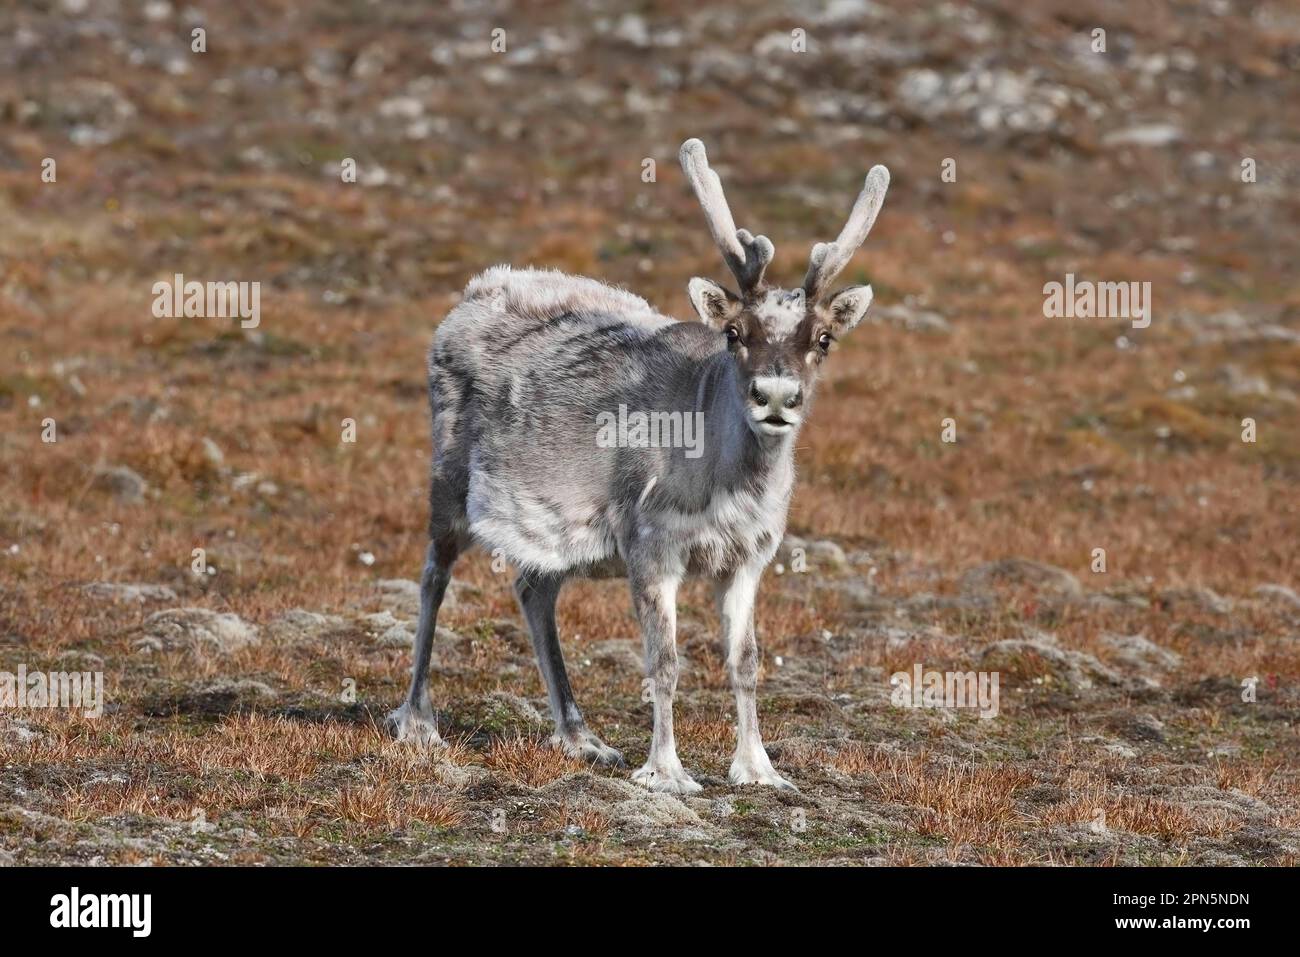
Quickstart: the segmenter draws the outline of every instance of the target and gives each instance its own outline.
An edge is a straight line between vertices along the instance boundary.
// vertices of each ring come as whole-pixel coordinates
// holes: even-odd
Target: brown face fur
[[[848,331],[860,320],[870,302],[870,287],[850,287],[823,303],[809,303],[802,289],[790,291],[765,286],[742,299],[716,283],[696,278],[690,284],[691,299],[703,320],[726,336],[729,352],[734,356],[739,372],[740,387],[755,420],[780,428],[779,419],[792,426],[799,424],[810,400],[819,369],[839,335]]]
[[[739,375],[737,379],[756,433],[780,435],[800,425],[809,405],[818,373],[838,336],[857,324],[871,299],[870,287],[855,286],[825,303],[809,303],[802,289],[792,291],[764,286],[742,299],[717,283],[699,279],[690,281],[690,297],[702,320],[727,337],[727,348],[735,359]]]

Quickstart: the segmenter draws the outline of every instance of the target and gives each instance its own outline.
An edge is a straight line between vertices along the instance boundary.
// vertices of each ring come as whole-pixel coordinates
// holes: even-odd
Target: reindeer
[[[860,323],[873,297],[870,286],[850,286],[831,296],[830,286],[866,238],[882,205],[890,177],[883,165],[872,168],[838,239],[814,245],[802,288],[791,291],[769,286],[763,277],[775,251],[769,239],[736,228],[719,180],[699,139],[682,145],[679,158],[738,291],[703,278],[690,279],[688,295],[702,323],[680,322],[659,313],[640,297],[593,280],[549,271],[498,266],[474,278],[435,334],[427,360],[433,444],[429,534],[409,694],[387,722],[399,739],[441,745],[427,693],[427,675],[438,612],[457,556],[476,543],[518,568],[514,588],[546,683],[556,745],[569,754],[601,765],[625,767],[623,756],[588,729],[567,678],[554,613],[561,588],[571,577],[626,577],[642,632],[647,689],[653,702],[653,733],[647,761],[631,778],[652,790],[691,795],[702,790],[677,758],[672,706],[679,673],[675,639],[677,589],[686,575],[712,578],[739,722],[729,781],[794,789],[773,767],[760,736],[755,703],[759,658],[754,626],[754,603],[760,577],[782,540],[794,478],[794,440],[809,411],[819,370],[836,340]],[[621,407],[696,415],[704,433],[693,457],[680,448],[600,447],[595,440],[597,418]]]

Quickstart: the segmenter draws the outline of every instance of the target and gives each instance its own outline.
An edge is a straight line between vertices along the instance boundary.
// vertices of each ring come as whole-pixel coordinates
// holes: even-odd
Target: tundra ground
[[[102,671],[108,704],[98,719],[50,710],[0,710],[0,863],[489,863],[1292,864],[1300,853],[1300,285],[1300,141],[1295,124],[1300,20],[1285,3],[1188,2],[1143,8],[1094,0],[928,5],[847,0],[796,15],[774,2],[747,9],[669,2],[635,13],[611,4],[386,5],[267,1],[210,5],[199,22],[167,3],[32,3],[0,13],[0,671]],[[505,570],[479,554],[462,560],[435,651],[431,695],[450,748],[432,755],[388,740],[381,719],[405,692],[424,527],[428,432],[422,353],[469,275],[497,262],[558,267],[623,284],[684,319],[688,277],[724,274],[674,157],[688,135],[705,139],[740,222],[775,240],[774,280],[796,285],[813,241],[834,238],[870,164],[889,165],[894,183],[874,232],[842,279],[874,284],[874,311],[833,355],[801,446],[789,541],[759,594],[760,716],[775,764],[800,793],[729,786],[732,707],[707,588],[692,583],[680,599],[678,731],[682,761],[705,787],[697,798],[647,794],[622,771],[590,770],[548,748],[545,697]],[[560,635],[591,727],[638,766],[650,741],[634,622],[623,582],[571,584],[560,600]],[[172,277],[262,282],[261,322],[154,318],[152,284]],[[891,705],[891,676],[915,666],[1000,675],[998,715]],[[1044,318],[1042,286],[1067,277],[1152,283],[1153,320]],[[202,23],[208,52],[190,52],[191,28]],[[1093,28],[1107,29],[1107,52],[1090,49]],[[340,181],[344,159],[356,159],[358,182]]]

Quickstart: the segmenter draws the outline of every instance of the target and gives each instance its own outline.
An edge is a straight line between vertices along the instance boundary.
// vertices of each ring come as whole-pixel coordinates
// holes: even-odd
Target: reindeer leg
[[[428,695],[428,672],[438,612],[450,581],[452,567],[459,555],[460,545],[455,535],[450,532],[433,538],[429,544],[421,578],[421,607],[415,635],[411,685],[404,703],[386,716],[387,727],[399,741],[410,741],[422,746],[440,746],[444,743],[438,732]]]
[[[651,747],[646,764],[631,775],[633,780],[652,790],[682,794],[697,794],[702,788],[684,769],[677,755],[673,726],[673,700],[677,684],[678,664],[675,642],[676,608],[676,593],[680,575],[661,571],[651,571],[629,567],[629,579],[633,600],[642,629],[647,679],[654,706],[654,727]]]
[[[547,689],[550,709],[555,725],[552,743],[571,756],[606,766],[625,767],[623,755],[615,749],[606,745],[588,729],[576,702],[568,679],[556,626],[555,607],[564,578],[557,576],[529,575],[520,572],[515,583],[516,594],[531,635],[540,671]]]
[[[759,661],[753,618],[754,601],[761,569],[743,566],[731,574],[719,579],[716,585],[716,594],[724,641],[727,651],[727,666],[736,699],[737,711],[737,747],[730,767],[729,778],[733,784],[764,784],[783,789],[798,790],[774,770],[760,736],[756,708],[756,689]]]

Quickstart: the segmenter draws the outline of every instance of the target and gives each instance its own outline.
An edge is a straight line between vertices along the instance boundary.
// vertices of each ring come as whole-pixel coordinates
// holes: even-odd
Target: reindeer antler
[[[699,139],[692,138],[683,143],[679,156],[682,167],[704,211],[710,232],[722,255],[726,264],[738,281],[742,296],[757,289],[762,285],[764,272],[774,255],[774,247],[766,236],[754,236],[746,230],[737,230],[718,176],[708,165],[705,147]]]
[[[883,165],[876,165],[867,174],[863,188],[854,205],[847,222],[836,240],[831,243],[816,243],[811,251],[809,267],[803,284],[806,295],[810,302],[815,302],[825,295],[831,284],[847,265],[858,248],[862,245],[871,229],[883,203],[889,184],[889,172]]]

